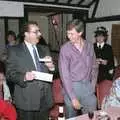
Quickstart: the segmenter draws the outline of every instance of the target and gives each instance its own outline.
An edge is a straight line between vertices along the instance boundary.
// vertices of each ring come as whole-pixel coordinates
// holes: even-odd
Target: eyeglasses
[[[37,31],[29,31],[29,32],[37,34],[40,33],[40,30],[35,30]]]

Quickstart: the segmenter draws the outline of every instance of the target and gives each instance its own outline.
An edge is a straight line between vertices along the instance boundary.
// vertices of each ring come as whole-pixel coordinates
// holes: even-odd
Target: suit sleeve
[[[13,48],[15,47],[10,47],[8,50],[8,57],[6,65],[6,77],[8,81],[12,81],[14,83],[20,86],[21,87],[26,87],[26,82],[24,82],[24,77],[25,73],[23,73],[23,72],[19,70],[17,58],[17,51],[16,53],[17,50]]]
[[[50,50],[48,46],[42,46],[44,53],[45,51],[45,56],[51,56],[52,58]],[[48,69],[51,74],[55,74],[56,69],[57,71],[57,67],[54,63],[54,60],[53,62],[54,66],[54,68],[52,69]],[[52,59],[53,60],[53,57]]]

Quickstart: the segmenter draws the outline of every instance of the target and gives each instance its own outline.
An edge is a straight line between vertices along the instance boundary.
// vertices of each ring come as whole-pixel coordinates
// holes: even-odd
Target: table
[[[116,120],[117,117],[120,117],[120,107],[110,107],[106,110],[104,111],[108,113],[108,114],[111,118],[111,120]],[[89,120],[88,115],[86,114],[82,115],[81,115],[77,117],[66,119],[69,120]],[[96,120],[96,116],[101,110],[97,111],[95,111],[94,114],[94,118],[91,120]]]

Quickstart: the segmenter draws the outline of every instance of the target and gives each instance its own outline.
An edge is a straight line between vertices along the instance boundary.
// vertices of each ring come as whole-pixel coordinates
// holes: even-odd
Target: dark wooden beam
[[[76,9],[72,8],[74,9],[67,8],[55,7],[51,7],[45,6],[47,7],[41,6],[37,6],[29,5],[25,5],[25,9],[29,12],[44,12],[42,13],[48,12],[46,13],[51,12],[57,13],[55,12],[59,13],[57,12],[71,13],[79,11],[77,12],[81,13],[80,12],[82,13],[83,11],[87,11],[89,10]]]
[[[93,12],[91,17],[94,18],[98,7],[99,1],[100,0],[97,0],[94,7]]]
[[[47,2],[47,0],[44,0],[44,2]]]
[[[83,4],[84,0],[80,0],[78,4],[79,7],[81,4],[82,2]]]
[[[58,3],[59,1],[60,0],[55,0],[55,3]]]
[[[85,21],[87,23],[92,23],[99,22],[112,21],[119,21],[120,19],[120,15],[115,15],[111,16],[104,17],[96,18],[90,18]]]
[[[23,24],[27,22],[28,22],[28,13],[29,13],[28,9],[24,6],[24,22],[23,20],[24,23]]]
[[[70,4],[72,0],[68,0],[68,2],[66,3]]]
[[[89,7],[95,2],[100,1],[98,0],[92,0],[88,5]]]
[[[82,2],[84,2],[84,0],[79,0],[81,1],[77,4],[70,4],[72,0],[68,0],[68,2],[66,3],[59,3],[59,0],[49,1],[49,2],[46,0],[41,1],[37,0],[8,0],[10,1],[24,2],[30,2],[35,3],[46,4],[50,5],[48,4],[53,5],[57,5],[61,6],[60,9],[65,9],[61,7],[64,6],[68,7],[67,6],[70,7],[81,7],[81,9],[84,8],[90,8],[86,5],[81,5]],[[3,0],[6,1],[7,1],[7,0]],[[54,9],[55,9],[55,8],[54,7]],[[68,9],[69,9],[70,8],[68,8]],[[73,9],[74,9],[75,8],[73,8]]]

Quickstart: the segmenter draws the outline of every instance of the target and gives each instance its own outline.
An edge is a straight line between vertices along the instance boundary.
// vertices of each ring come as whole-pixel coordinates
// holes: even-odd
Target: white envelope
[[[39,61],[42,62],[52,62],[51,59],[43,58],[39,58]]]
[[[53,74],[45,73],[44,72],[32,71],[35,76],[35,79],[48,82],[52,82],[53,78]]]

